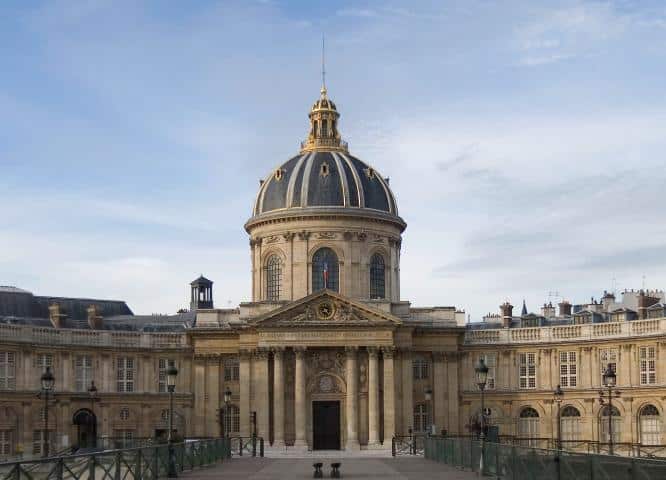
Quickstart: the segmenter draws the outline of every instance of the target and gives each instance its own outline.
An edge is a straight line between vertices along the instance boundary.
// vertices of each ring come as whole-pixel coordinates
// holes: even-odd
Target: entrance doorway
[[[313,450],[340,450],[340,401],[313,401]]]
[[[77,444],[79,448],[92,448],[96,447],[96,432],[97,422],[95,414],[88,409],[81,409],[76,412],[73,417],[73,424],[77,426]]]

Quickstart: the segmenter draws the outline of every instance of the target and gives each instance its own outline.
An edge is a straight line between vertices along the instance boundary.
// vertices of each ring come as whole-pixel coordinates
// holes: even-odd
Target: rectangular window
[[[519,353],[519,388],[524,389],[536,389],[536,355],[532,352],[527,353]]]
[[[572,388],[577,386],[577,352],[560,352],[559,360],[560,362],[560,386],[564,388]]]
[[[0,352],[0,390],[16,390],[15,375],[15,352]]]
[[[613,372],[617,374],[617,367],[618,351],[615,349],[601,349],[599,358],[600,366],[601,384],[603,384],[603,375],[609,363]]]
[[[12,452],[11,444],[12,444],[12,430],[0,430],[0,456],[9,456]]]
[[[656,350],[654,346],[648,347],[640,347],[639,350],[640,376],[640,385],[650,385],[656,383]]]
[[[37,373],[34,377],[37,389],[41,386],[40,379],[41,375],[49,366],[53,372],[53,355],[49,353],[36,353],[33,359],[33,364]]]
[[[33,454],[41,454],[44,450],[45,444],[44,439],[46,438],[43,430],[33,430]],[[55,432],[49,431],[48,437],[50,440],[50,446],[54,445],[55,436]],[[54,449],[49,448],[51,454]]]
[[[158,390],[161,393],[165,393],[168,391],[167,386],[167,368],[170,367],[175,366],[175,359],[161,358],[159,360]]]
[[[134,430],[114,430],[114,435],[115,445],[117,449],[132,448],[134,447]]]
[[[93,380],[92,363],[92,357],[89,355],[77,355],[74,360],[75,374],[75,390],[78,392],[85,392],[90,386]]]
[[[486,384],[486,390],[494,390],[496,387],[496,354],[492,353],[487,353],[479,356],[479,359],[484,359],[485,364],[488,368],[488,372]]]
[[[224,367],[224,380],[228,382],[235,381],[239,381],[239,364],[237,360],[233,360],[225,362]]]
[[[134,392],[134,380],[135,376],[134,365],[134,358],[130,357],[117,357],[117,392]]]
[[[413,362],[413,378],[416,380],[425,380],[429,379],[429,365],[426,359],[415,359]]]

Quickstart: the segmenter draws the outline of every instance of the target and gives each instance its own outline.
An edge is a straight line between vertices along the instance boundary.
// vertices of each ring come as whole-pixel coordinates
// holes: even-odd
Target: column
[[[459,434],[461,422],[459,418],[459,408],[458,361],[458,352],[453,352],[451,353],[447,353],[447,366],[448,394],[449,406],[448,411],[449,415],[448,422],[448,434]]]
[[[242,350],[240,353],[239,374],[240,396],[239,410],[240,422],[240,436],[247,437],[251,434],[250,418],[251,372],[250,366],[251,358],[251,352],[247,350]]]
[[[378,353],[377,347],[368,347],[368,358],[369,358],[368,373],[368,446],[375,446],[379,445],[379,376]]]
[[[219,436],[220,429],[219,424],[218,410],[220,406],[220,355],[210,355],[207,360],[206,371],[206,415],[205,413],[206,436],[211,437],[215,437]]]
[[[346,408],[347,432],[346,450],[356,450],[360,449],[358,438],[358,374],[357,347],[346,347],[346,381],[347,385]]]
[[[274,435],[273,447],[284,447],[284,365],[283,361],[284,353],[283,348],[276,348],[274,351],[273,400],[274,398],[274,427],[273,431]]]
[[[295,420],[295,440],[294,447],[307,448],[306,431],[306,398],[305,347],[294,348],[296,358],[295,367],[295,404],[294,408]]]
[[[205,418],[204,414],[205,410],[205,357],[197,355],[194,359],[194,433],[196,436],[203,437],[205,436]]]
[[[383,359],[383,379],[384,383],[383,387],[384,401],[384,435],[383,442],[384,446],[388,448],[391,444],[392,439],[395,434],[395,389],[394,366],[394,349],[391,347],[385,347],[382,349]]]
[[[404,435],[408,435],[409,429],[413,427],[413,377],[412,358],[411,351],[407,349],[403,349],[401,355],[401,359],[402,395],[403,418],[402,433]]]
[[[448,429],[446,414],[447,414],[447,396],[446,385],[447,377],[446,366],[444,360],[444,354],[441,352],[435,352],[433,355],[433,386],[432,421],[436,428],[436,433],[439,434],[442,429]]]
[[[264,348],[256,349],[253,361],[252,372],[253,385],[252,387],[253,409],[256,413],[257,419],[257,437],[263,437],[267,442],[269,438],[269,399],[268,376],[268,351]]]

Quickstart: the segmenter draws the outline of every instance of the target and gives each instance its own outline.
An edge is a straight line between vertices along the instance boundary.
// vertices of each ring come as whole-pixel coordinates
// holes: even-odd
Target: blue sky
[[[0,3],[0,281],[42,294],[126,299],[136,313],[171,312],[187,304],[188,282],[202,273],[214,280],[218,307],[250,299],[250,265],[248,241],[242,226],[249,215],[259,178],[295,153],[307,129],[307,110],[319,92],[320,34],[326,33],[328,92],[341,110],[341,130],[353,152],[389,177],[408,227],[403,241],[402,296],[417,305],[456,305],[477,319],[507,299],[518,305],[524,297],[533,311],[555,291],[576,303],[609,288],[666,287],[666,223],[664,217],[666,95],[666,6],[662,2],[500,1],[434,2],[156,2],[93,0]]]

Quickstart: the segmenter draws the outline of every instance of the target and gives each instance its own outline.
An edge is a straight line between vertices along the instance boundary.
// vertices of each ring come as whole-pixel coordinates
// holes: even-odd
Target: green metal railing
[[[666,460],[579,453],[517,446],[497,443],[483,442],[469,438],[426,437],[424,453],[426,458],[439,462],[507,480],[654,480],[666,478]]]
[[[149,447],[113,450],[103,450],[98,452],[45,458],[15,462],[0,463],[0,480],[154,480],[167,475],[169,460],[169,448],[166,443]],[[229,439],[200,440],[173,444],[176,470],[180,472],[216,463],[231,457]]]

